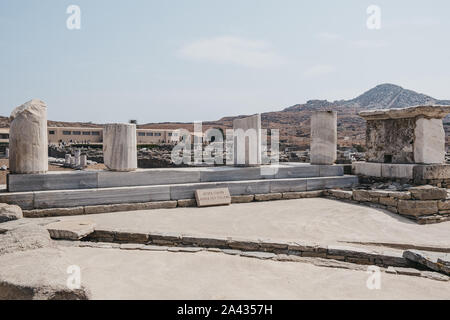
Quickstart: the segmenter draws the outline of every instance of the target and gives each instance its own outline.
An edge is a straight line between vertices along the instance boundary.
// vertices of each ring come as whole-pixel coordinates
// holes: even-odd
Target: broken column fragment
[[[137,169],[137,154],[136,131],[136,124],[107,124],[104,128],[103,146],[104,162],[105,166],[110,170],[115,171],[133,171]]]
[[[234,148],[233,155],[234,153],[234,166],[257,166],[261,165],[261,114],[239,119],[235,119],[233,122]]]
[[[21,174],[44,173],[48,172],[48,148],[47,125],[47,106],[42,100],[34,99],[14,109],[10,117],[11,122],[9,144],[10,151],[9,160],[10,172],[13,174]]]

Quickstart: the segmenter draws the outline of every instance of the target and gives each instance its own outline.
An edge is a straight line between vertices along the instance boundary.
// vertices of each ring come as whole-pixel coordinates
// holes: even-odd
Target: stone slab
[[[441,261],[448,261],[448,255],[440,253],[431,252],[427,252],[416,250],[407,250],[403,253],[403,257],[409,260],[419,264],[428,268],[435,271],[443,273],[450,276],[450,269],[447,265],[440,262]]]
[[[353,162],[352,165],[352,170],[353,174],[367,176],[380,177],[382,176],[382,172],[381,163],[360,162]]]
[[[231,196],[262,194],[267,194],[274,190],[278,190],[278,193],[291,192],[295,190],[303,189],[306,181],[306,191],[320,190],[330,188],[344,188],[351,187],[357,183],[357,176],[343,176],[341,177],[329,177],[286,179],[270,179],[239,181],[180,184],[147,186],[137,186],[113,188],[85,189],[44,191],[9,193],[0,193],[0,202],[19,205],[24,210],[55,208],[67,208],[71,207],[139,203],[160,201],[194,199],[196,189],[228,188]]]
[[[414,167],[417,165],[411,164],[381,164],[381,176],[387,178],[411,179],[413,179],[413,173]]]
[[[4,203],[17,205],[23,209],[21,210],[29,210],[34,209],[34,193],[32,192],[17,192],[11,193],[7,192],[4,192],[0,193],[0,203]]]
[[[435,106],[429,105],[427,106],[414,106],[405,108],[393,109],[384,109],[365,111],[359,113],[360,116],[367,120],[376,120],[393,119],[410,118],[414,118],[420,116],[425,116],[429,118],[434,118],[441,119],[450,113],[450,106],[445,106],[437,105]]]
[[[200,170],[166,169],[152,169],[150,170],[140,169],[134,172],[121,172],[99,171],[98,174],[98,187],[103,188],[125,186],[142,186],[181,183],[191,183],[200,182]]]
[[[79,240],[94,232],[95,223],[88,221],[61,221],[45,225],[52,239],[67,240]]]
[[[306,191],[307,189],[307,179],[283,179],[277,180],[275,179],[270,181],[270,191],[271,193],[282,192],[297,192]]]
[[[50,190],[79,189],[94,188],[98,188],[97,172],[91,171],[77,171],[61,174],[55,171],[53,171],[46,174],[8,174],[8,192],[15,192],[29,191]]]
[[[34,192],[34,208],[38,209],[51,208],[59,208],[81,206],[88,206],[110,204],[141,202],[160,201],[170,200],[170,190],[169,186],[146,186],[144,187],[130,187],[114,188],[94,189],[72,190],[44,191]]]
[[[352,187],[358,184],[358,179],[356,176],[346,175],[341,177],[331,177],[313,178],[307,179],[307,191],[308,191],[337,188],[347,188]]]
[[[254,167],[220,167],[186,168],[146,169],[141,169],[131,172],[115,172],[103,170],[69,171],[54,171],[43,174],[8,175],[8,187],[11,192],[31,191],[64,190],[137,186],[161,185],[172,184],[182,184],[204,182],[214,182],[271,179],[292,178],[304,178],[324,176],[343,176],[343,170],[342,166],[320,166],[307,164],[288,163],[274,166],[270,174],[266,173],[268,166]]]
[[[223,205],[231,205],[231,197],[228,188],[215,188],[213,189],[204,189],[196,190],[195,195],[198,207],[216,206]]]

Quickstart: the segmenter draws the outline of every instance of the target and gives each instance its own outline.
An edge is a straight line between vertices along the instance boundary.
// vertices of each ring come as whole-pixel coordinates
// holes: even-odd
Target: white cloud
[[[263,68],[280,66],[286,62],[284,58],[273,51],[269,43],[257,40],[252,40],[231,36],[223,36],[206,39],[198,40],[184,46],[180,50],[180,55],[185,58],[200,61],[207,61],[219,63],[229,63],[254,68]]]
[[[315,77],[324,75],[332,73],[336,71],[336,69],[334,66],[328,65],[314,65],[316,66],[312,66],[305,71],[304,74],[305,76],[310,77]]]

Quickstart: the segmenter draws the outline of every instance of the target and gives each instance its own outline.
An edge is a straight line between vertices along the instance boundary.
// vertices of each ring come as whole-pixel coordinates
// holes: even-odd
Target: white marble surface
[[[10,117],[11,121],[9,142],[10,146],[9,163],[11,173],[29,174],[30,173],[44,173],[48,171],[48,148],[47,125],[47,106],[42,100],[34,99],[14,109]]]
[[[261,115],[259,114],[245,118],[233,120],[234,140],[234,148],[233,152],[234,156],[234,165],[243,166],[256,166],[261,165]]]
[[[137,169],[137,155],[136,132],[136,125],[132,124],[108,124],[104,126],[103,141],[104,165],[110,170],[115,171],[133,171]]]
[[[434,118],[433,119],[419,118],[416,121],[414,148],[414,159],[415,163],[432,164],[439,164],[445,162],[445,132],[443,126],[443,120]]]
[[[311,160],[311,164],[326,165],[334,164],[337,157],[337,113],[334,111],[317,111],[312,114],[311,123],[311,152],[310,156]]]

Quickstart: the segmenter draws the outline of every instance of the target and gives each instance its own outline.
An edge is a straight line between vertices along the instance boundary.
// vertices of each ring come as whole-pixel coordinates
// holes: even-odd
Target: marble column
[[[136,124],[108,124],[104,126],[103,139],[103,149],[104,163],[107,168],[112,171],[133,171],[137,169],[137,161]]]
[[[81,155],[80,158],[80,165],[83,169],[84,168],[87,166],[87,155]]]
[[[10,128],[9,149],[10,147],[9,162],[10,172],[13,174],[21,174],[44,173],[48,172],[48,147],[47,124],[47,106],[42,100],[34,99],[14,109],[10,117],[11,123]]]
[[[71,155],[69,154],[65,154],[65,164],[66,166],[70,166],[71,162]]]
[[[235,166],[257,166],[261,165],[261,116],[259,114],[253,116],[240,119],[236,119],[233,121],[233,125],[234,147],[233,145],[234,163]]]
[[[75,165],[76,166],[80,166],[80,161],[81,151],[78,149],[74,151]]]
[[[337,156],[337,112],[333,111],[317,111],[312,113],[311,124],[311,133],[310,156],[310,163],[316,165],[331,165],[335,163]]]

